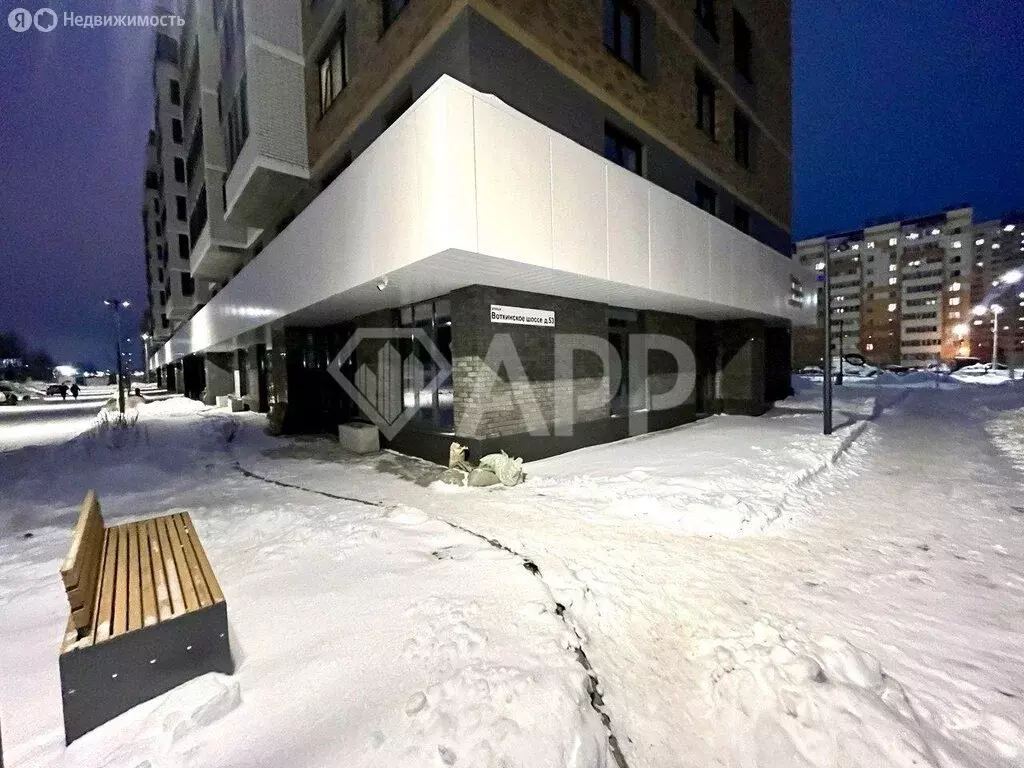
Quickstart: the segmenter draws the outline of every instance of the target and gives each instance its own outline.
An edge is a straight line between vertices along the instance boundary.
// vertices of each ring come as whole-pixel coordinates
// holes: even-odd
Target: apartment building
[[[649,407],[663,371],[651,358],[643,393],[610,392],[610,403],[573,415],[574,434],[533,440],[521,416],[505,406],[515,387],[485,362],[497,336],[511,337],[547,427],[554,428],[553,402],[563,386],[552,355],[555,333],[587,334],[617,343],[624,372],[629,365],[623,338],[653,332],[684,341],[694,352],[697,384],[686,404],[653,420],[654,427],[671,426],[713,411],[759,413],[787,393],[792,324],[813,323],[813,274],[790,259],[790,83],[789,4],[780,0],[711,0],[658,4],[620,0],[383,0],[379,2],[196,0],[188,7],[181,45],[185,87],[186,193],[192,276],[210,295],[151,357],[150,365],[176,372],[208,397],[235,393],[258,409],[286,402],[289,429],[332,431],[357,408],[328,372],[330,362],[362,328],[420,331],[444,362],[439,366],[412,343],[416,372],[401,370],[399,401],[418,405],[416,417],[390,444],[400,450],[440,459],[453,436],[478,453],[500,446],[534,457],[626,435],[624,414]],[[609,388],[608,372],[578,361],[569,377]],[[349,364],[371,371],[377,358],[359,351]],[[511,309],[520,322],[495,321],[494,307]],[[435,382],[432,367],[451,367],[451,375]],[[478,381],[494,379],[482,395]]]
[[[811,238],[795,243],[795,259],[818,273],[820,287],[828,261],[832,293],[829,315],[833,333],[832,352],[859,352],[874,364],[920,365],[970,355],[991,358],[991,336],[986,340],[981,330],[992,322],[975,315],[972,309],[986,302],[986,292],[995,287],[1001,296],[1010,287],[1001,278],[1024,259],[1017,227],[1011,220],[974,223],[972,207],[962,206],[919,218],[874,222],[862,229]],[[823,344],[821,331],[801,335],[793,347],[796,365],[820,364]],[[819,302],[818,329],[824,327],[824,301]],[[1010,325],[1009,313],[1004,313],[1003,324]]]
[[[965,331],[965,341],[971,355],[987,361],[992,359],[993,339],[998,343],[998,360],[1007,363],[1012,355],[1017,365],[1024,363],[1024,278],[1018,278],[1024,271],[1024,212],[1018,212],[996,219],[978,223],[974,229],[976,258],[971,286],[971,307],[999,307],[1003,310],[998,313],[986,312],[974,317]],[[995,322],[999,325],[998,332],[992,333]]]
[[[166,313],[166,276],[167,264],[166,243],[163,233],[162,217],[159,212],[163,201],[159,144],[155,130],[149,130],[147,145],[147,160],[144,182],[144,197],[142,213],[148,305],[143,318],[141,330],[147,342],[152,342],[154,347],[163,345],[171,335],[170,321]]]

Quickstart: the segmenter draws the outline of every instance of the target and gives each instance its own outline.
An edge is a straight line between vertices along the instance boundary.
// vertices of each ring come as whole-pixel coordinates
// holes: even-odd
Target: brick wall
[[[456,434],[482,438],[526,433],[532,430],[551,431],[555,424],[596,421],[608,417],[607,394],[609,380],[597,355],[579,352],[572,359],[572,376],[556,380],[556,334],[589,334],[603,339],[607,337],[607,311],[604,305],[571,299],[483,286],[471,286],[451,294],[453,318],[453,379]],[[555,311],[555,329],[545,327],[491,324],[489,313],[491,303]],[[527,381],[511,380],[505,365],[494,371],[484,363],[497,335],[506,337],[498,341],[504,351],[514,350]],[[570,412],[556,416],[556,402],[574,404]],[[590,392],[599,392],[598,397],[586,398]],[[582,406],[575,396],[582,396]]]

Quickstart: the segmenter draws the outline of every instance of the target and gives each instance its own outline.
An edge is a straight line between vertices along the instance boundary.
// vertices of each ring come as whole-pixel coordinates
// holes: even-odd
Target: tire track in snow
[[[555,614],[579,641],[574,648],[577,661],[587,674],[587,692],[592,706],[607,729],[609,749],[618,768],[629,768],[612,727],[610,716],[607,712],[600,689],[600,680],[583,647],[584,637],[575,621],[568,615],[565,606],[556,599],[551,588],[544,579],[540,569],[532,559],[494,539],[440,517],[433,517],[439,522],[482,541],[492,547],[511,555],[522,562],[523,567],[539,580],[548,596],[555,606]],[[349,497],[270,478],[246,469],[237,460],[232,467],[246,477],[280,487],[304,491],[336,500],[342,500],[379,508],[386,508],[384,502]]]

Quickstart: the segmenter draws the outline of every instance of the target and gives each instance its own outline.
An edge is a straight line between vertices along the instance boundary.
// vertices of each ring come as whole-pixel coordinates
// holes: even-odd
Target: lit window
[[[975,241],[975,245],[979,246],[984,244],[985,242],[984,238],[980,238]]]
[[[898,282],[896,277],[890,277],[888,283],[889,281],[889,285],[894,285]]]
[[[822,262],[818,262],[815,266],[816,271],[822,271],[824,270],[826,265],[824,261],[820,261]]]
[[[894,238],[890,238],[888,242],[889,246],[893,246],[897,245],[897,238],[893,237]]]
[[[869,249],[873,249],[877,246],[876,245],[874,241],[871,241],[867,243],[866,247]]]
[[[874,347],[873,343],[867,343],[865,346],[866,351],[873,351]]]
[[[888,310],[889,312],[893,312],[897,309],[897,304],[895,303],[892,303],[888,304]]]
[[[896,264],[890,264],[889,267],[889,272],[893,272],[897,271],[897,267],[898,268]]]
[[[936,235],[940,234],[940,230],[938,228],[934,228],[930,231],[932,235]]]
[[[1012,224],[1008,224],[1002,229],[1006,232],[1010,232],[1014,231],[1016,225]]]
[[[955,297],[950,297],[947,303],[951,306],[959,306],[961,299],[957,296]]]
[[[853,251],[858,251],[860,246],[856,243],[854,243],[851,247]]]
[[[912,240],[919,238],[919,234],[915,232],[914,232],[907,234],[907,239]]]
[[[948,317],[951,319],[958,319],[961,317],[961,313],[958,311],[948,312]]]
[[[1000,248],[1001,247],[999,243],[992,243],[991,248],[994,250],[996,250]]]
[[[952,243],[952,247],[955,249],[958,249],[962,247],[962,242],[958,240]]]
[[[955,282],[950,285],[949,290],[952,292],[957,292],[961,290],[961,283],[959,282]]]

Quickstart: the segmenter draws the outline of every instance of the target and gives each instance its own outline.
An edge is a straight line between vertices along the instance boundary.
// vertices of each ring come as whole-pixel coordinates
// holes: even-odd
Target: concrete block
[[[379,433],[375,425],[357,422],[339,424],[339,444],[345,449],[358,454],[374,453],[380,450],[380,442]]]
[[[216,397],[216,407],[229,407],[233,398],[231,395],[221,395]]]

